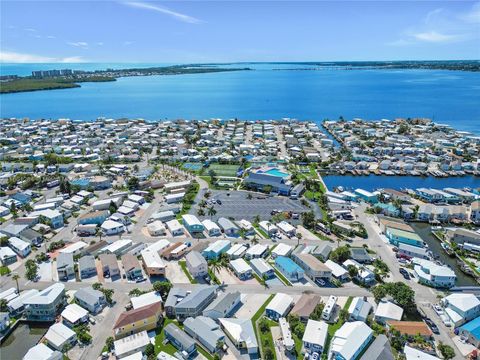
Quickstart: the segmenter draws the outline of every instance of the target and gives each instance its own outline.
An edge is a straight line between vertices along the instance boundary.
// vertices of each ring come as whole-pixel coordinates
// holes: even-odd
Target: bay
[[[325,118],[336,119],[340,116],[350,119],[356,117],[369,120],[400,117],[428,117],[437,122],[449,124],[460,130],[480,133],[480,73],[456,71],[432,70],[388,70],[384,69],[350,70],[332,67],[316,67],[304,64],[240,64],[255,69],[250,71],[180,75],[119,78],[116,82],[98,83],[82,83],[80,88],[31,92],[0,95],[0,117],[21,117],[54,119],[63,117],[82,120],[93,120],[101,116],[112,118],[142,118],[153,121],[182,118],[191,119],[224,118],[235,118],[251,120],[289,117],[320,122]],[[90,70],[112,68],[146,67],[166,64],[2,64],[1,74],[12,74],[27,75],[33,70],[66,68]],[[239,66],[239,64],[229,64],[225,66]]]

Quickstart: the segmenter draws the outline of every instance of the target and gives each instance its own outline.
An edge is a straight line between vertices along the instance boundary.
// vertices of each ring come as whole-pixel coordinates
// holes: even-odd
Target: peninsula
[[[70,70],[61,70],[33,71],[31,76],[21,77],[8,75],[0,78],[0,93],[12,93],[34,91],[73,88],[80,87],[79,83],[84,82],[99,82],[116,81],[118,77],[136,76],[175,75],[207,73],[233,71],[237,71],[252,70],[249,68],[223,68],[214,66],[192,65],[177,65],[173,66],[154,67],[144,68],[112,69],[90,71]]]

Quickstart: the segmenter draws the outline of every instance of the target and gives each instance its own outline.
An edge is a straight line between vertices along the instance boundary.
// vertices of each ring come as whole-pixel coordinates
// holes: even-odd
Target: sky
[[[229,1],[110,1],[106,0],[90,1],[44,1],[0,0],[0,62],[143,62],[174,63],[271,61],[350,61],[373,60],[433,60],[480,59],[480,2],[468,1]]]

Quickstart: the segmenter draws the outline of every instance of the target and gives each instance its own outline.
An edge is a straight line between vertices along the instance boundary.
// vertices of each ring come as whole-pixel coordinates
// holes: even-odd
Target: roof
[[[212,252],[217,253],[223,250],[227,247],[231,245],[231,242],[228,240],[218,240],[213,243],[212,243],[203,251],[208,252]]]
[[[119,358],[124,354],[130,352],[134,350],[143,348],[150,343],[150,339],[146,331],[143,331],[138,333],[128,336],[118,340],[114,341],[114,345],[115,353]]]
[[[57,263],[57,269],[62,269],[71,267],[73,269],[74,264],[73,255],[72,253],[64,253],[60,252],[56,259]]]
[[[376,337],[376,338],[373,342],[364,353],[360,360],[395,360],[388,339],[385,335],[381,334]]]
[[[279,256],[287,256],[290,252],[292,250],[292,246],[283,243],[279,243],[271,252]]]
[[[420,242],[424,242],[423,241],[418,234],[407,231],[402,230],[394,228],[388,228],[388,230],[392,235],[401,237],[409,239],[416,240]]]
[[[187,262],[193,267],[197,267],[203,264],[207,265],[207,261],[206,260],[200,252],[196,251],[190,251],[185,257]]]
[[[313,271],[317,271],[330,272],[330,268],[323,263],[314,256],[308,253],[302,253],[298,254],[295,254],[296,257],[304,263],[307,267]]]
[[[34,296],[29,298],[30,299],[25,300],[25,304],[48,304],[52,303],[60,296],[64,293],[65,287],[62,283],[54,283]]]
[[[157,302],[149,305],[123,312],[118,318],[113,328],[116,329],[127,325],[156,315],[160,313],[161,307],[161,303]]]
[[[101,291],[93,289],[92,287],[86,287],[80,289],[76,291],[74,297],[79,299],[84,302],[88,304],[95,304],[100,298],[104,297],[103,293]]]
[[[146,268],[165,268],[166,266],[164,262],[156,251],[149,251],[148,248],[146,249],[141,251],[141,255],[145,264]]]
[[[397,330],[402,334],[410,335],[414,336],[418,334],[425,336],[432,336],[432,332],[425,322],[421,321],[388,321],[387,324]]]
[[[194,290],[180,301],[176,306],[176,308],[189,308],[196,309],[204,300],[212,295],[216,290],[214,286],[208,286],[204,287],[201,287]]]
[[[368,301],[361,297],[355,297],[352,301],[349,307],[348,312],[348,313],[352,315],[356,318],[360,317],[363,318],[367,318],[368,314],[369,314],[371,309],[372,309],[372,306]]]
[[[319,295],[309,294],[302,294],[298,301],[296,303],[291,312],[291,313],[299,316],[300,317],[309,317],[315,308],[322,300]]]
[[[187,296],[187,292],[185,289],[177,287],[173,287],[170,291],[165,302],[165,307],[171,307],[176,305],[178,300],[183,298]]]
[[[228,310],[230,310],[231,307],[234,302],[238,299],[240,299],[240,294],[237,290],[236,292],[225,293],[221,293],[204,311],[204,315],[206,311],[216,311],[223,314]]]
[[[348,275],[348,271],[340,265],[330,260],[327,260],[325,263],[326,266],[330,268],[334,277],[341,277],[346,275],[347,273]]]
[[[258,345],[256,337],[251,320],[249,319],[224,318],[220,318],[219,320],[222,326],[229,335],[234,339],[236,343],[245,343],[247,348],[247,349],[256,348],[258,347]]]
[[[25,290],[18,296],[12,299],[8,302],[8,308],[12,311],[18,310],[20,308],[25,304],[26,300],[37,295],[39,291],[35,289],[31,289],[29,290]]]
[[[136,309],[149,305],[156,303],[162,303],[162,299],[159,293],[154,291],[153,291],[146,293],[139,296],[133,297],[130,300],[134,309]]]
[[[285,315],[289,308],[293,302],[293,298],[289,295],[282,293],[277,293],[267,306],[266,305],[266,310],[270,310],[275,312],[281,315]]]
[[[274,270],[273,269],[270,264],[269,264],[262,258],[255,258],[250,261],[250,265],[257,271],[261,274],[263,274],[272,270]]]
[[[95,260],[94,256],[90,255],[84,255],[86,256],[82,256],[78,261],[79,270],[82,271],[80,270],[91,268],[95,268]]]
[[[131,254],[127,253],[128,254],[124,254],[121,258],[122,263],[125,271],[129,271],[133,269],[141,269],[141,267],[137,257]]]
[[[406,357],[406,360],[440,360],[438,357],[428,354],[414,348],[412,348],[405,344],[404,349],[404,353]]]
[[[84,309],[78,305],[74,303],[67,305],[65,309],[63,310],[61,314],[63,318],[71,323],[74,323],[86,316],[88,315],[88,311]]]
[[[323,347],[325,343],[328,333],[328,324],[323,321],[317,321],[309,319],[306,326],[304,334],[302,340],[304,342],[321,345]]]
[[[292,272],[297,271],[303,272],[303,269],[298,265],[291,259],[287,257],[279,256],[275,258],[275,263],[282,267],[284,269],[288,272]]]
[[[188,349],[195,345],[195,341],[187,334],[178,327],[178,326],[173,323],[169,323],[169,324],[165,326],[164,331],[169,333],[171,336],[175,338],[175,340],[181,344],[183,349]]]
[[[29,349],[22,359],[23,360],[59,360],[63,359],[63,354],[58,351],[50,349],[49,347],[42,343],[38,343],[38,344]]]
[[[343,324],[341,328],[336,331],[334,336],[332,340],[330,350],[342,355],[346,359],[351,359],[358,350],[367,340],[373,332],[371,328],[363,322],[359,321],[353,322],[347,322]]]
[[[55,347],[59,348],[63,347],[64,343],[73,336],[77,336],[75,332],[63,324],[61,323],[55,323],[50,327],[45,336],[49,343],[53,344]]]
[[[203,225],[198,218],[194,215],[189,214],[185,214],[181,216],[183,221],[187,226],[198,225],[203,226]]]
[[[480,300],[473,294],[458,293],[454,293],[444,298],[444,301],[448,302],[448,304],[452,305],[457,309],[465,312],[475,307],[480,306]]]
[[[235,230],[239,228],[230,220],[224,217],[221,217],[217,220],[219,225],[224,231],[226,230],[230,230],[232,229]]]
[[[462,331],[466,331],[468,332],[478,340],[480,340],[480,316],[473,320],[461,326],[460,329]]]
[[[399,306],[389,301],[380,301],[375,312],[375,317],[380,317],[395,320],[401,320],[403,313],[404,309]]]
[[[204,316],[197,316],[196,318],[188,317],[184,322],[184,329],[188,331],[189,330],[202,340],[202,343],[207,343],[211,348],[216,348],[218,341],[225,337],[224,333],[219,329],[219,325],[212,319]]]

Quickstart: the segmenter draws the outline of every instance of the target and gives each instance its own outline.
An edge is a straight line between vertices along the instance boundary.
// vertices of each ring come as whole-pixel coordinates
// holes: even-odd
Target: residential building
[[[196,353],[195,341],[187,334],[176,325],[172,323],[167,324],[164,329],[165,338],[173,344],[180,352],[184,352],[187,356],[188,359]]]
[[[22,240],[16,237],[11,237],[8,241],[11,248],[11,249],[21,257],[24,258],[30,254],[31,250],[31,246],[29,243]]]
[[[184,227],[185,227],[190,234],[200,233],[204,231],[205,229],[202,223],[196,216],[189,214],[184,214],[186,215],[182,215],[182,219]]]
[[[332,276],[332,272],[329,267],[328,267],[317,259],[316,257],[308,253],[294,253],[293,257],[294,261],[298,264],[305,270],[305,274],[315,281],[315,280],[320,279],[327,280],[325,281],[330,281]]]
[[[279,256],[275,258],[275,265],[278,270],[291,282],[295,282],[299,281],[304,278],[304,274],[305,274],[304,270],[291,259],[283,256]]]
[[[424,243],[420,236],[415,233],[409,232],[402,230],[391,228],[387,228],[385,234],[391,244],[398,247],[400,243],[406,244],[419,247],[424,247]]]
[[[264,245],[260,244],[255,244],[247,249],[245,256],[246,259],[261,258],[265,257],[267,253],[268,249],[268,247]]]
[[[66,348],[74,345],[77,341],[77,337],[75,332],[68,327],[61,323],[54,323],[49,329],[45,335],[45,339],[50,347],[56,350],[63,352]]]
[[[121,259],[122,263],[127,279],[134,281],[135,280],[139,279],[143,279],[143,275],[141,266],[136,256],[128,253],[123,255]]]
[[[221,318],[231,317],[230,316],[240,303],[241,299],[241,295],[238,291],[226,293],[226,292],[221,293],[203,312],[203,316],[205,316],[217,320]]]
[[[57,315],[58,315],[65,304],[65,286],[60,283],[54,283],[54,284],[46,288],[35,295],[24,300],[26,320],[35,321],[47,322],[54,321]]]
[[[70,278],[75,276],[74,265],[73,254],[69,253],[59,253],[56,259],[58,278],[61,281],[66,281]]]
[[[114,347],[115,355],[118,359],[122,359],[139,352],[141,353],[145,351],[147,345],[151,343],[147,331],[141,331],[141,332],[128,336],[122,338],[114,341]]]
[[[458,335],[468,340],[467,341],[467,342],[478,348],[480,348],[480,316],[464,324],[459,328],[458,329]]]
[[[246,280],[251,278],[252,276],[252,271],[253,271],[249,264],[242,258],[237,258],[239,259],[231,260],[229,265],[237,277],[241,280]]]
[[[113,254],[102,254],[100,255],[99,256],[99,260],[101,264],[102,267],[103,277],[108,278],[116,278],[120,276],[120,271],[117,260],[116,256]]]
[[[324,350],[325,345],[328,334],[328,324],[323,321],[317,321],[309,319],[306,326],[304,334],[302,339],[303,347],[308,353],[315,353],[322,354]]]
[[[363,354],[360,358],[360,360],[394,360],[395,358],[392,351],[388,338],[384,335],[380,333],[375,339],[368,348]]]
[[[431,286],[437,288],[449,288],[454,286],[456,281],[456,275],[454,271],[448,267],[439,265],[434,262],[425,259],[413,258],[414,272],[420,283]]]
[[[354,297],[348,309],[349,317],[349,321],[361,321],[366,322],[367,318],[370,313],[372,309],[372,305],[369,303],[365,297]]]
[[[378,304],[378,305],[374,315],[374,320],[380,324],[384,324],[388,321],[400,321],[403,315],[404,309],[390,301],[382,300]]]
[[[38,344],[29,349],[22,359],[23,360],[63,360],[63,355],[60,351],[51,349],[43,343],[38,343]]]
[[[109,218],[110,214],[111,213],[107,210],[101,210],[99,211],[95,211],[88,213],[79,216],[77,222],[81,225],[91,225],[89,224],[97,225],[99,226]]]
[[[279,318],[284,317],[288,314],[293,306],[293,298],[289,295],[282,293],[277,293],[274,297],[268,304],[266,307],[266,316],[274,320],[278,320]]]
[[[197,251],[192,251],[185,256],[186,261],[186,265],[188,270],[192,277],[197,278],[197,277],[202,278],[208,275],[208,266],[207,262],[203,256]]]
[[[194,339],[200,342],[204,348],[206,348],[211,354],[215,353],[218,349],[218,345],[224,342],[225,334],[220,330],[220,326],[212,319],[204,316],[199,316],[195,318],[190,317],[185,320],[183,324],[184,326],[184,331]]]
[[[446,314],[452,322],[455,327],[457,327],[476,318],[480,316],[480,301],[474,294],[460,293],[454,293],[449,295],[442,299],[442,303]]]
[[[114,235],[119,234],[125,231],[125,227],[123,223],[118,222],[111,220],[107,220],[102,223],[101,228],[102,232],[106,235]]]
[[[270,264],[266,262],[263,258],[255,258],[251,260],[250,261],[250,266],[261,279],[269,279],[275,276],[275,274],[274,270]]]
[[[98,314],[106,305],[106,300],[102,291],[96,290],[91,287],[86,287],[80,289],[75,292],[74,297],[77,303],[81,306],[86,309],[93,314]]]
[[[336,331],[332,339],[329,352],[329,359],[340,360],[356,360],[363,351],[370,343],[373,338],[373,332],[371,328],[363,322],[359,321],[347,322],[343,324],[341,328]]]
[[[164,276],[166,269],[166,265],[159,255],[158,251],[155,251],[155,249],[151,249],[147,248],[147,249],[141,251],[142,258],[144,267],[146,272],[149,276]]]
[[[272,192],[287,196],[290,194],[292,187],[291,183],[287,181],[287,179],[283,177],[259,172],[254,173],[250,172],[248,176],[245,178],[244,182],[247,187],[256,190],[263,191],[266,189],[271,189]]]
[[[308,321],[311,314],[315,309],[322,301],[321,297],[319,295],[309,294],[302,294],[301,296],[295,304],[290,313],[290,314],[298,316],[300,320],[305,323]]]
[[[221,234],[221,230],[219,226],[216,223],[209,219],[206,219],[202,221],[202,223],[209,237],[213,237],[220,236]]]
[[[145,293],[141,295],[131,297],[130,301],[134,310],[145,306],[151,305],[155,303],[159,303],[162,304],[162,299],[160,293],[159,293],[155,291],[150,291],[152,292]]]
[[[282,221],[276,224],[276,225],[279,230],[285,235],[290,238],[295,236],[296,234],[296,228],[289,223],[285,221]]]
[[[221,327],[229,338],[239,350],[245,350],[249,354],[258,354],[258,345],[251,319],[222,318],[219,319]]]
[[[84,279],[92,277],[97,275],[97,271],[94,256],[88,255],[86,255],[81,257],[78,261],[78,268],[79,274],[81,279]]]
[[[25,301],[30,298],[35,296],[40,292],[35,289],[25,290],[20,293],[20,295],[16,295],[16,288],[15,290],[15,296],[8,298],[11,300],[4,299],[8,301],[7,306],[9,312],[11,316],[15,316],[16,317],[24,312],[26,307]]]
[[[199,316],[206,307],[215,299],[216,295],[216,291],[215,287],[211,286],[206,286],[204,287],[198,287],[193,290],[179,302],[175,306],[175,314],[178,320],[182,320],[188,317],[195,317]]]
[[[63,322],[66,326],[71,328],[87,322],[89,318],[88,311],[82,307],[74,303],[67,305],[61,314]]]
[[[2,266],[7,266],[16,262],[17,260],[17,256],[15,252],[13,250],[8,247],[0,247],[0,262]]]
[[[239,228],[230,220],[224,217],[220,217],[218,220],[218,223],[223,232],[226,236],[235,237],[239,235]]]
[[[347,270],[345,268],[338,264],[330,260],[326,260],[325,264],[332,272],[332,276],[336,279],[340,280],[341,281],[345,281],[349,278],[349,274]]]
[[[360,264],[354,260],[348,259],[342,264],[344,268],[348,270],[349,265],[350,266],[354,266],[357,270],[357,275],[354,277],[360,282],[361,282],[366,285],[371,285],[375,283],[375,274],[368,268]]]
[[[203,249],[202,255],[208,260],[212,259],[216,259],[222,254],[226,252],[231,246],[231,242],[228,240],[219,240],[215,242],[210,244],[209,245],[204,251]]]
[[[115,339],[117,339],[143,331],[148,331],[156,328],[161,320],[162,308],[162,303],[154,303],[139,308],[126,311],[121,314],[114,325],[113,330]]]
[[[164,304],[165,314],[166,312],[167,317],[171,318],[175,317],[175,306],[183,299],[188,295],[187,291],[185,289],[177,287],[173,287],[170,291]]]
[[[408,344],[405,344],[403,351],[406,360],[441,360],[438,357],[424,352],[418,349],[408,346]]]

